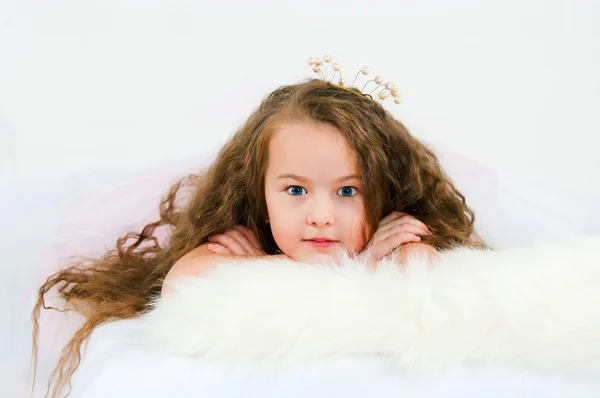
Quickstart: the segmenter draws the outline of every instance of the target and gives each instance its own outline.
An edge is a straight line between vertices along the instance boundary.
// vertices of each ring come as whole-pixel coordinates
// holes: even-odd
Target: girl
[[[75,310],[85,316],[83,324],[67,345],[49,381],[48,392],[57,397],[79,365],[81,345],[97,326],[110,320],[136,317],[148,311],[152,300],[169,289],[169,281],[200,273],[220,256],[252,256],[273,255],[286,256],[301,262],[330,260],[338,248],[362,257],[370,264],[408,245],[430,253],[460,245],[484,247],[484,243],[474,234],[474,216],[464,198],[441,168],[434,153],[415,138],[375,100],[358,90],[315,79],[304,83],[280,87],[267,96],[247,121],[222,149],[216,160],[202,176],[193,175],[174,185],[160,204],[160,220],[148,225],[139,233],[131,233],[119,239],[115,248],[100,259],[75,264],[52,275],[40,289],[34,310],[33,357],[34,367],[37,360],[38,316],[46,295],[54,286],[65,301],[65,310]],[[182,208],[175,207],[177,194],[185,181],[193,185],[192,197]],[[158,244],[155,228],[169,225],[172,233],[163,247]]]

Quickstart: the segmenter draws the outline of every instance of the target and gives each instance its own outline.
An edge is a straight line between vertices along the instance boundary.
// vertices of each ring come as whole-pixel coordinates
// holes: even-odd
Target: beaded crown
[[[321,78],[344,89],[351,87],[359,90],[363,95],[367,95],[377,102],[382,102],[388,98],[392,98],[396,104],[401,104],[402,98],[398,86],[390,81],[386,82],[382,76],[377,76],[367,81],[360,89],[354,86],[358,78],[361,74],[364,76],[369,75],[370,70],[367,66],[363,66],[356,74],[350,86],[347,86],[342,74],[342,66],[338,63],[334,63],[331,56],[325,54],[323,58],[311,57],[307,60],[308,64],[312,66],[313,72],[321,74]],[[330,77],[326,66],[330,64],[333,73]],[[376,86],[372,90],[366,86],[374,82]]]

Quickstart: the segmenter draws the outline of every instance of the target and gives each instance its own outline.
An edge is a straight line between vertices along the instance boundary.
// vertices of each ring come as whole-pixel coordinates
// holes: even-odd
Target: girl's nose
[[[320,228],[327,227],[334,225],[335,223],[334,209],[332,205],[330,200],[324,199],[317,199],[315,204],[309,212],[307,216],[307,224]]]

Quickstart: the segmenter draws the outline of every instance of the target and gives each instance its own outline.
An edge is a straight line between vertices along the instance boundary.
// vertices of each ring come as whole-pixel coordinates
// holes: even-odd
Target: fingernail
[[[211,243],[207,245],[207,248],[212,251],[214,251],[215,247],[215,245]]]

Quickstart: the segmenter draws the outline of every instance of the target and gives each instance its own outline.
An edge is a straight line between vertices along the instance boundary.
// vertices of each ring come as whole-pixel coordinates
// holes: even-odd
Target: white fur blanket
[[[431,264],[425,258],[413,257],[402,270],[391,261],[384,262],[374,271],[349,258],[339,266],[296,263],[290,260],[259,259],[221,264],[200,277],[191,277],[178,284],[174,292],[158,301],[154,310],[135,322],[135,344],[162,354],[201,358],[216,363],[258,363],[297,364],[344,358],[369,358],[388,363],[399,372],[416,376],[440,374],[465,366],[480,370],[486,368],[559,376],[571,380],[600,380],[600,237],[579,237],[560,242],[494,251],[478,251],[465,248],[442,253]]]
[[[190,277],[175,286],[175,292],[157,301],[154,310],[142,318],[105,325],[95,331],[74,379],[72,398],[134,397],[159,398],[166,396],[185,398],[282,397],[329,397],[362,398],[376,396],[382,398],[403,396],[436,398],[525,397],[600,397],[600,237],[578,238],[535,246],[491,251],[462,249],[443,253],[430,264],[423,258],[412,258],[402,270],[392,262],[384,262],[374,271],[348,258],[339,266],[308,264],[268,259],[223,263],[199,277]]]

